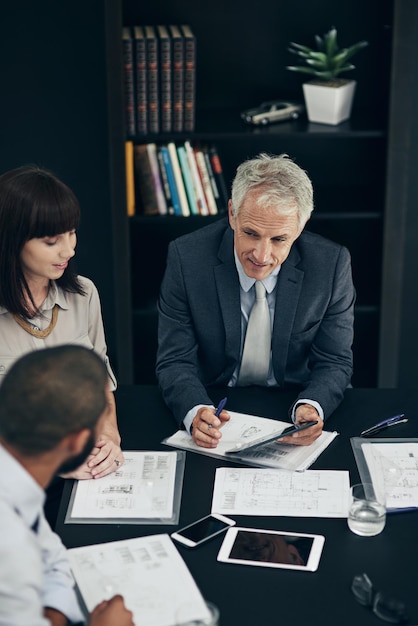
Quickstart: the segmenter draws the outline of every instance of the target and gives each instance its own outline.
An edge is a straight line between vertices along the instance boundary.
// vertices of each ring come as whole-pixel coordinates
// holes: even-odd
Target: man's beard
[[[91,432],[90,435],[82,451],[77,455],[69,459],[62,464],[57,470],[57,474],[66,474],[72,472],[81,466],[90,454],[95,444],[95,438]]]

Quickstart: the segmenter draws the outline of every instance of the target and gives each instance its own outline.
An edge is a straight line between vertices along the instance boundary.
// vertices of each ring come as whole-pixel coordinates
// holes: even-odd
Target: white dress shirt
[[[66,549],[58,536],[51,529],[43,514],[44,492],[23,466],[0,445],[0,626],[49,626],[50,622],[43,615],[44,606],[60,611],[73,623],[85,621],[74,592],[74,583],[66,553]],[[36,531],[31,528],[36,520],[39,520]]]

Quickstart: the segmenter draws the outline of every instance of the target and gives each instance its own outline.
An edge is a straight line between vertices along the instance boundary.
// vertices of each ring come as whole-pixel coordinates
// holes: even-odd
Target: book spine
[[[184,88],[184,121],[183,128],[185,132],[193,132],[195,128],[195,93],[196,71],[196,39],[189,26],[183,26],[181,27],[184,37]]]
[[[219,213],[224,213],[228,211],[228,206],[229,196],[224,178],[223,171],[219,155],[215,146],[211,146],[209,149],[209,154],[213,172],[219,192],[219,196],[220,196],[218,209]]]
[[[167,29],[163,26],[157,26],[159,37],[159,47],[160,91],[160,124],[162,132],[172,132],[172,68],[171,41]]]
[[[201,179],[204,192],[208,208],[209,214],[214,215],[218,214],[218,210],[212,190],[204,156],[202,151],[198,149],[195,149],[195,153],[196,161]]]
[[[161,146],[157,146],[157,156],[162,184],[166,201],[168,214],[172,215],[174,214],[174,210],[171,192],[168,177],[166,166],[163,159],[162,150]]]
[[[132,141],[125,141],[125,162],[126,184],[126,191],[127,213],[128,216],[132,216],[135,215],[135,194],[134,171],[134,149]]]
[[[148,131],[151,133],[158,133],[160,128],[159,121],[159,82],[158,53],[158,41],[155,30],[152,26],[145,26],[147,38],[147,69],[148,79],[147,83],[148,97]]]
[[[159,169],[158,161],[157,156],[157,148],[155,143],[148,143],[147,146],[148,155],[152,174],[153,178],[154,186],[159,213],[162,215],[166,215],[168,211]]]
[[[177,26],[170,26],[169,28],[172,39],[172,116],[173,132],[183,132],[183,122],[184,118],[183,109],[184,70],[184,45],[183,38]]]
[[[135,132],[136,126],[135,121],[135,105],[134,72],[134,52],[133,39],[131,35],[131,31],[129,27],[124,27],[122,31],[123,72],[124,84],[125,116],[125,125],[127,135],[131,137],[135,136]]]
[[[173,207],[173,211],[175,215],[182,215],[182,213],[179,196],[170,157],[169,151],[167,146],[161,146],[160,148],[162,157],[165,167],[167,175],[168,182],[170,189],[170,193]]]
[[[176,147],[173,141],[168,144],[168,148],[173,171],[180,202],[181,211],[182,215],[186,217],[190,215],[190,210],[185,189],[180,166],[178,159]]]
[[[184,144],[186,151],[189,165],[195,190],[199,212],[200,215],[208,215],[209,212],[204,193],[202,184],[198,170],[194,152],[190,142],[186,141]]]
[[[207,146],[202,146],[202,150],[205,160],[213,195],[219,212],[219,192],[213,172],[212,166],[209,155],[208,151]]]
[[[136,203],[137,207],[141,206],[143,215],[150,215],[159,214],[159,209],[154,184],[154,180],[147,148],[147,144],[134,145],[135,169],[135,188],[137,192],[136,197]]]
[[[199,215],[199,210],[197,204],[195,192],[190,170],[187,156],[186,151],[184,146],[178,146],[177,149],[178,156],[183,178],[190,209],[190,213],[194,215]]]
[[[143,31],[141,27],[135,25],[134,30],[134,45],[135,89],[136,123],[136,134],[143,135],[147,133],[148,129],[147,119],[148,115],[147,108],[147,68],[146,43]]]

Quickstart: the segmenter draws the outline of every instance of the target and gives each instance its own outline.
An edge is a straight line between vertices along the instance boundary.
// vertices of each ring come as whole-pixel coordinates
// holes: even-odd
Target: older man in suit
[[[217,417],[207,389],[212,385],[263,385],[295,389],[295,402],[290,410],[293,421],[299,424],[318,419],[318,425],[282,439],[287,443],[308,445],[321,434],[323,422],[337,407],[351,381],[352,365],[353,316],[355,291],[352,281],[350,255],[346,248],[304,230],[313,209],[312,183],[306,173],[286,155],[272,156],[262,154],[239,165],[233,184],[227,218],[180,238],[170,244],[166,269],[159,300],[159,345],[157,359],[157,376],[165,401],[180,424],[184,425],[199,446],[215,448],[221,436],[221,426],[230,416],[225,409]],[[265,289],[269,315],[264,325],[270,334],[264,374],[248,374],[243,362],[252,309],[260,283]],[[250,348],[255,360],[260,356],[263,333],[259,330],[260,343]]]

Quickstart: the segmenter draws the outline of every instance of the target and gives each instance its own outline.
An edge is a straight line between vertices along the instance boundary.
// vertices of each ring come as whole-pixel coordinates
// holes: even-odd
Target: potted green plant
[[[337,41],[337,30],[333,27],[321,37],[317,35],[315,36],[316,50],[307,46],[291,42],[288,49],[292,53],[296,55],[301,59],[303,64],[298,66],[287,66],[288,70],[302,73],[315,77],[310,81],[303,84],[303,91],[309,121],[336,125],[350,117],[352,104],[356,86],[356,80],[340,78],[341,74],[352,70],[356,67],[349,60],[363,48],[368,45],[368,41],[361,41],[346,48],[339,48]]]

